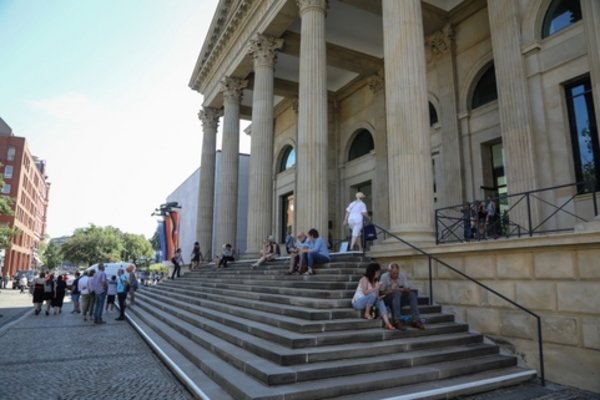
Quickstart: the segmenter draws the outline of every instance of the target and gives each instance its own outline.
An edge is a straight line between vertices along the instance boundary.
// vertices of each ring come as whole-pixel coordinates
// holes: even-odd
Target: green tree
[[[105,227],[101,227],[91,224],[89,227],[76,229],[72,237],[65,242],[61,247],[61,251],[64,258],[76,264],[85,264],[90,265],[99,262],[112,262],[119,261],[124,249],[124,244],[123,235],[120,230],[111,226]]]
[[[12,239],[20,233],[20,230],[17,228],[11,227],[4,225],[0,225],[0,248],[5,249],[10,248]],[[0,195],[0,215],[5,216],[14,216],[14,212],[12,208],[14,201],[13,199],[5,195]],[[0,189],[4,184],[2,177],[0,177]]]
[[[123,260],[130,260],[134,262],[137,260],[144,258],[145,259],[152,259],[154,253],[151,242],[142,235],[139,235],[127,233],[123,233],[124,250],[125,256],[124,254]]]
[[[51,270],[55,269],[61,266],[63,262],[63,256],[61,251],[54,241],[50,241],[48,245],[45,248],[42,254],[42,259],[47,268]]]
[[[152,247],[155,250],[161,250],[160,238],[160,234],[159,232],[160,226],[159,228],[158,226],[150,240]]]

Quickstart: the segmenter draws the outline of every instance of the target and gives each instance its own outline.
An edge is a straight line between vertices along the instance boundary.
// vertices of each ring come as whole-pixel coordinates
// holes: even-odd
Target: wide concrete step
[[[280,287],[301,288],[325,290],[355,290],[359,280],[353,281],[343,280],[345,281],[311,281],[308,276],[292,275],[261,276],[257,277],[250,276],[248,277],[241,277],[236,275],[230,276],[216,275],[211,277],[187,274],[184,279],[177,280],[173,282],[184,282],[195,285],[210,284],[214,285],[225,284],[234,284],[270,287],[276,286]]]
[[[369,325],[360,329],[353,329],[342,331],[329,331],[300,333],[271,324],[255,321],[210,309],[189,306],[182,302],[174,306],[149,297],[145,297],[143,293],[139,293],[139,297],[146,303],[154,309],[159,309],[171,314],[186,318],[203,330],[210,328],[214,330],[223,325],[292,348],[348,343],[353,343],[377,341],[398,337],[423,336],[447,333],[465,332],[468,325],[451,322],[445,322],[428,325],[426,330],[422,331],[410,328],[405,332],[385,330],[379,327],[381,323],[378,319],[369,321],[359,319],[346,321],[349,325],[353,323]],[[208,321],[216,322],[220,325],[209,324]]]
[[[208,375],[236,398],[265,399],[269,398],[282,399],[286,398],[309,399],[325,398],[401,385],[412,384],[474,372],[506,367],[515,365],[515,358],[489,354],[494,346],[480,344],[408,353],[399,353],[369,358],[298,365],[294,367],[284,367],[271,363],[244,350],[238,348],[226,353],[220,353],[221,346],[232,346],[216,336],[204,340],[204,344],[212,346],[209,352],[200,344],[192,326],[186,329],[189,334],[184,335],[171,324],[162,321],[136,307],[134,313],[193,362]],[[179,326],[186,323],[180,320]]]
[[[158,318],[168,319],[172,317],[180,319],[216,335],[221,338],[280,364],[287,365],[320,361],[344,359],[410,351],[420,349],[481,343],[483,339],[482,335],[463,332],[454,334],[434,335],[416,337],[407,332],[385,341],[371,343],[367,346],[358,346],[353,343],[341,345],[336,345],[292,348],[254,336],[252,332],[245,333],[211,320],[202,321],[192,312],[178,311],[175,316],[167,309],[161,309],[168,315],[162,315],[157,307],[150,311]],[[176,325],[176,321],[172,319],[172,326]]]
[[[276,285],[274,281],[272,286],[253,284],[249,279],[248,282],[239,281],[235,281],[223,283],[206,281],[191,281],[185,278],[167,282],[162,286],[170,286],[177,285],[180,287],[213,288],[260,293],[299,297],[307,297],[317,299],[346,299],[354,294],[355,288],[345,290],[335,289],[316,289],[307,287],[301,288],[292,287],[281,285]]]

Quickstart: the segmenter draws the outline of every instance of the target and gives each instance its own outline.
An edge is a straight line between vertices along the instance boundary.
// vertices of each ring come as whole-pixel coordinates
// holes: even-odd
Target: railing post
[[[437,208],[435,211],[435,231],[436,241],[436,245],[439,245],[439,226],[438,228],[439,220],[438,222],[439,215],[439,211]]]
[[[593,203],[594,215],[595,217],[598,216],[598,210],[597,203],[596,190],[595,190],[591,193],[593,193]]]
[[[545,386],[545,381],[544,362],[543,353],[542,338],[542,334],[541,319],[538,315],[537,319],[538,341],[539,354],[540,364],[540,377],[542,386]]]
[[[533,236],[532,225],[531,207],[530,200],[530,195],[529,191],[526,195],[527,212],[528,220],[528,228],[529,236],[531,237]]]
[[[429,305],[432,306],[433,304],[433,294],[432,275],[432,259],[430,255],[428,258],[429,279]]]

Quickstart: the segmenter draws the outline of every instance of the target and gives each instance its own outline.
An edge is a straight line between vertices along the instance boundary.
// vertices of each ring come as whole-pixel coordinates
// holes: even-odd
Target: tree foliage
[[[50,241],[43,251],[41,255],[44,263],[49,270],[55,269],[61,266],[63,262],[63,256],[61,251],[54,241]]]
[[[72,237],[67,240],[60,248],[63,258],[75,264],[82,264],[89,265],[100,262],[132,261],[134,262],[142,258],[151,259],[154,253],[151,244],[143,235],[139,235],[121,232],[119,229],[111,226],[101,227],[91,224],[89,227],[76,229]]]
[[[124,249],[124,245],[123,236],[119,229],[109,226],[104,228],[91,224],[89,227],[76,229],[72,237],[67,240],[61,247],[61,251],[64,258],[76,264],[84,264],[89,265],[100,262],[115,262],[120,260]]]
[[[12,228],[5,225],[0,227],[0,249],[6,249],[10,248],[12,239],[20,233],[19,229],[14,227]],[[12,208],[14,201],[13,199],[5,195],[0,195],[0,215],[7,216],[14,216],[14,212]],[[0,188],[3,186],[4,182],[1,176],[0,179]]]
[[[154,233],[150,241],[153,249],[157,251],[161,250],[160,238],[160,234],[159,231],[160,227],[157,226],[157,228]]]
[[[139,235],[127,233],[123,234],[124,249],[124,253],[123,260],[130,260],[134,262],[140,259],[152,259],[154,254],[152,246],[149,240],[146,239],[143,235]]]

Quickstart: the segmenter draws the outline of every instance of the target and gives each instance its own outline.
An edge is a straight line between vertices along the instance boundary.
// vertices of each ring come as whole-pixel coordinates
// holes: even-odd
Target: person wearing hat
[[[345,226],[347,224],[352,231],[351,238],[350,250],[354,250],[355,243],[358,245],[358,250],[362,251],[362,242],[359,240],[363,226],[364,218],[369,216],[366,205],[362,200],[366,196],[361,192],[356,192],[356,200],[350,203],[346,210],[345,216],[343,222]]]
[[[261,256],[255,263],[251,265],[252,270],[253,269],[259,266],[265,262],[273,259],[278,256],[278,245],[276,244],[273,236],[269,235],[266,240],[262,250],[261,251]]]

